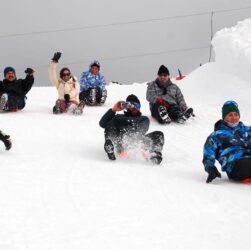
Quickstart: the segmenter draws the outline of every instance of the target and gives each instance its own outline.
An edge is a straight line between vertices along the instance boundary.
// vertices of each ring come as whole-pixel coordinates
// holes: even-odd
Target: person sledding
[[[116,160],[116,155],[125,156],[129,150],[140,149],[143,157],[147,159],[156,164],[160,164],[162,160],[162,150],[164,142],[164,134],[160,131],[156,131],[146,134],[149,128],[150,121],[148,117],[142,115],[140,111],[140,102],[136,95],[129,95],[126,99],[126,101],[118,101],[112,108],[107,111],[101,119],[99,123],[101,127],[105,129],[105,141],[104,148],[110,160]],[[115,114],[120,111],[124,111],[124,114]]]
[[[57,69],[58,62],[61,56],[61,52],[56,52],[53,57],[51,65],[49,69],[49,76],[51,81],[57,89],[58,93],[58,98],[54,107],[53,108],[53,113],[56,114],[61,114],[67,112],[79,115],[83,113],[83,109],[85,105],[85,103],[83,102],[79,102],[79,99],[80,85],[76,77],[72,75],[70,69],[65,67],[60,70],[60,79],[58,79],[56,72],[56,67]]]
[[[15,112],[21,110],[25,107],[27,97],[26,96],[32,87],[34,82],[34,70],[31,68],[27,68],[25,71],[26,75],[25,79],[17,79],[16,76],[16,72],[14,68],[10,66],[9,66],[4,69],[4,80],[0,82],[0,111],[6,111]]]
[[[105,103],[107,97],[106,82],[104,77],[100,72],[100,63],[96,60],[91,63],[89,67],[89,71],[85,72],[83,72],[80,78],[80,93],[79,97],[81,101],[82,100],[88,105],[94,106],[95,105],[101,105]]]
[[[157,79],[153,81],[148,83],[146,98],[149,103],[150,107],[151,114],[159,123],[164,124],[168,124],[174,121],[179,123],[183,123],[193,115],[193,108],[188,108],[182,93],[180,89],[176,84],[172,83],[169,77],[169,70],[163,65],[161,65],[158,71],[158,75]]]
[[[0,141],[2,141],[4,143],[5,147],[6,150],[10,150],[10,149],[12,146],[12,142],[10,136],[6,134],[0,130]]]
[[[215,161],[217,160],[221,166],[221,170],[227,173],[229,179],[234,181],[249,182],[251,181],[251,127],[243,124],[240,120],[240,113],[238,105],[235,101],[228,101],[224,103],[222,110],[222,119],[216,122],[214,127],[214,131],[208,137],[204,145],[203,162],[205,170],[208,174],[208,176],[206,181],[207,183],[212,182],[216,177],[221,178],[221,174],[218,170],[215,165]]]

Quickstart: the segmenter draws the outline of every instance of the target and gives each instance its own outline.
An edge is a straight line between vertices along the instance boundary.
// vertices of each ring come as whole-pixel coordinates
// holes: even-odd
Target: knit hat
[[[158,76],[162,75],[163,74],[167,74],[169,76],[170,75],[169,72],[168,68],[163,65],[161,65],[158,71]]]
[[[225,102],[222,108],[222,119],[224,120],[227,115],[231,112],[237,112],[239,115],[240,117],[240,113],[238,108],[238,104],[234,101],[229,101]]]
[[[5,77],[7,73],[12,72],[15,74],[15,69],[13,67],[9,66],[5,68],[4,71],[4,77]]]
[[[132,94],[130,95],[126,98],[126,102],[137,103],[141,104],[140,103],[140,102],[137,96],[136,96]]]

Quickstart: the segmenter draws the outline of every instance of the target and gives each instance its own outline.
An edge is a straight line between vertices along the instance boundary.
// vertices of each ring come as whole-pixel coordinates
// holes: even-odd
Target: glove
[[[60,58],[62,53],[61,52],[58,52],[54,53],[54,55],[52,59],[53,62],[58,63],[58,61]]]
[[[164,106],[168,109],[170,106],[170,104],[161,97],[158,97],[157,102],[159,104]]]
[[[186,105],[182,105],[184,106],[181,106],[181,110],[184,111],[186,111],[188,107]]]
[[[32,68],[27,68],[24,72],[28,75],[32,75],[34,71]]]
[[[70,95],[69,94],[65,94],[64,97],[65,101],[68,102],[70,101]]]
[[[212,182],[212,179],[213,181],[216,177],[221,178],[221,175],[215,166],[211,168],[208,170],[208,177],[206,181],[207,183]]]
[[[0,131],[0,140],[2,140],[5,146],[6,150],[10,150],[10,149],[12,145],[12,143],[9,135],[6,135]]]

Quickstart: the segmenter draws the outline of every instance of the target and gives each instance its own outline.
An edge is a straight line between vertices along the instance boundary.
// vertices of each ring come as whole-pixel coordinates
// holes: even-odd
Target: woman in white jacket
[[[82,114],[82,111],[85,105],[85,103],[83,102],[79,102],[79,99],[80,85],[76,78],[77,77],[72,76],[70,70],[67,68],[62,68],[60,71],[60,79],[58,79],[56,72],[58,61],[61,56],[61,52],[56,52],[53,57],[51,65],[49,69],[49,76],[51,81],[57,89],[58,91],[58,99],[56,102],[55,106],[53,108],[53,112],[54,114],[58,114],[66,112],[71,112],[75,114]]]

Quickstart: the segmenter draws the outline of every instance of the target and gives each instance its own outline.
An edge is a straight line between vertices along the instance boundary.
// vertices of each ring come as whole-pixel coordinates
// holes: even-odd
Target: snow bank
[[[250,70],[251,66],[251,19],[247,19],[243,21],[238,22],[236,26],[229,28],[225,28],[217,32],[214,37],[212,41],[213,46],[215,53],[215,58],[217,63],[220,67],[228,72],[239,75],[245,79],[251,80]]]

